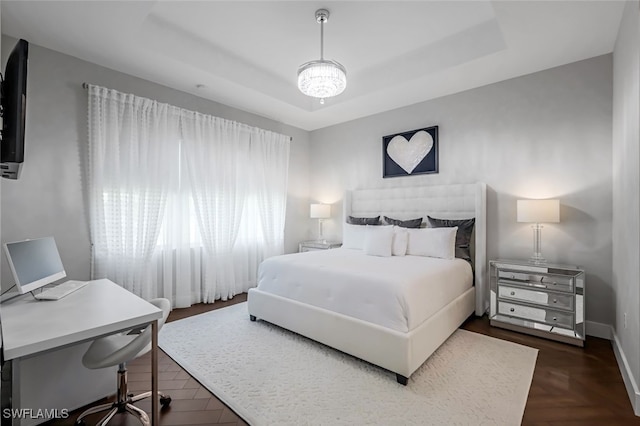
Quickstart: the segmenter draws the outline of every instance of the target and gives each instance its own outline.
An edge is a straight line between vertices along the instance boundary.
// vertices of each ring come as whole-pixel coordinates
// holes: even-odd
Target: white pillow
[[[407,229],[398,226],[394,226],[394,231],[392,245],[392,256],[405,256],[407,251],[408,241],[409,235]]]
[[[454,259],[455,255],[455,241],[458,227],[442,227],[440,228],[407,229],[409,236],[407,254],[412,255],[441,258],[446,259]]]
[[[357,249],[362,250],[364,247],[364,242],[365,230],[366,226],[362,225],[356,225],[344,223],[343,226],[343,241],[342,248]]]
[[[364,253],[368,255],[387,257],[392,255],[393,226],[365,226]]]

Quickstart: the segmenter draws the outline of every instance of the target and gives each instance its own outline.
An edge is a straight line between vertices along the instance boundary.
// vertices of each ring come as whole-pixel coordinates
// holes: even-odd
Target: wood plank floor
[[[487,316],[480,318],[471,318],[463,325],[465,329],[539,349],[538,357],[522,423],[529,426],[581,425],[640,425],[640,417],[635,416],[629,399],[609,340],[601,339],[588,336],[584,349],[574,346],[497,328],[490,326]]]
[[[578,425],[640,425],[640,417],[634,416],[610,342],[603,339],[588,337],[585,349],[492,327],[486,317],[478,318],[473,317],[463,325],[464,329],[540,349],[523,419],[523,425],[534,426]],[[159,359],[159,388],[172,396],[171,405],[161,411],[160,425],[247,425],[244,421],[215,397],[165,354],[161,352]],[[139,393],[150,389],[150,373],[149,356],[145,355],[129,364],[129,385],[132,392]],[[229,301],[195,305],[189,308],[172,310],[168,322],[246,301],[246,294],[242,294]],[[132,416],[118,415],[108,424],[119,426],[140,425]],[[48,422],[52,425],[71,425],[82,410],[72,412],[68,419]],[[140,408],[150,411],[150,401],[137,403]],[[88,418],[87,425],[94,424],[101,416],[95,415]]]

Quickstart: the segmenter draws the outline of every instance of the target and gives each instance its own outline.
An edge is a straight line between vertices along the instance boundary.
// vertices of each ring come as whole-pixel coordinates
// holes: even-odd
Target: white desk
[[[12,383],[19,383],[20,365],[21,360],[65,347],[148,324],[152,324],[152,387],[153,395],[157,395],[157,320],[162,317],[162,311],[153,305],[106,279],[91,282],[81,289],[57,301],[37,301],[29,294],[7,301],[0,306],[0,317],[5,361],[12,361]],[[47,407],[20,407],[19,393],[12,389],[12,408],[49,408]],[[158,409],[158,397],[152,399],[152,425],[157,425]],[[114,392],[116,380],[114,376],[113,387]],[[60,383],[61,388],[69,384]]]

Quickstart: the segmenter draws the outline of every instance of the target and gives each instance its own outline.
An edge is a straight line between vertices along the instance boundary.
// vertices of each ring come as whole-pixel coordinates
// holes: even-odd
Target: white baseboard
[[[637,382],[633,376],[626,357],[615,332],[611,325],[590,321],[586,321],[586,334],[590,336],[611,340],[615,356],[633,409],[636,416],[640,416],[640,393]]]
[[[611,325],[590,321],[585,321],[586,330],[586,334],[590,336],[601,338],[609,340],[612,340],[613,329],[612,329]]]
[[[612,336],[612,343],[615,356],[624,381],[625,387],[628,393],[632,407],[636,416],[640,416],[640,393],[638,389],[638,386],[634,378],[627,360],[618,338],[612,328],[611,332]]]

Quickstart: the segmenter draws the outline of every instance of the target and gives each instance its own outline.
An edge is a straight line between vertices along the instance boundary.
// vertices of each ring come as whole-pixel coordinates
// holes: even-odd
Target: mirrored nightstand
[[[495,260],[490,262],[490,304],[490,324],[495,326],[577,345],[583,347],[585,338],[584,300],[585,290],[585,272],[582,268],[575,266],[548,264],[533,264],[526,261],[512,260]]]
[[[338,248],[342,246],[342,242],[332,241],[305,241],[300,243],[299,244],[299,252],[304,252],[321,250],[325,250],[329,249]]]

